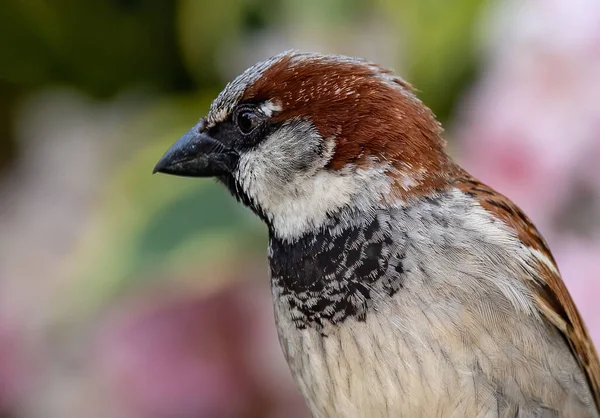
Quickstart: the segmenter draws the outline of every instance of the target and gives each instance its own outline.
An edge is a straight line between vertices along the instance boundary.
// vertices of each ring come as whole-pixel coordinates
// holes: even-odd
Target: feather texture
[[[531,286],[537,307],[547,320],[560,331],[572,349],[573,355],[585,372],[588,381],[593,391],[596,406],[600,409],[600,362],[591,338],[569,293],[561,278],[554,259],[545,241],[533,224],[517,205],[501,194],[462,171],[463,176],[455,182],[458,187],[478,201],[480,205],[515,231],[521,242],[533,250],[534,258],[538,261],[534,264],[531,280],[527,282]]]

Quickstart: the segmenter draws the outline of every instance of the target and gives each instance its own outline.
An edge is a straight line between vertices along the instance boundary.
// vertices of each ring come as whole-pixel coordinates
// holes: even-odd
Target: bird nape
[[[177,175],[218,178],[238,200],[250,208],[268,225],[271,281],[276,322],[282,348],[295,380],[314,417],[600,417],[600,362],[585,326],[563,282],[549,248],[532,223],[514,203],[468,174],[447,156],[441,128],[431,111],[417,98],[409,84],[378,65],[357,58],[288,51],[254,65],[228,84],[214,101],[205,117],[166,152],[153,171]]]

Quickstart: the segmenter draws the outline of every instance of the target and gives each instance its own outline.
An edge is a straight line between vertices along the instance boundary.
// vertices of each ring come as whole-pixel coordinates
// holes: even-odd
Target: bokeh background
[[[210,102],[228,80],[258,60],[289,48],[361,56],[393,68],[411,82],[445,125],[451,153],[471,172],[514,199],[534,220],[550,243],[568,286],[596,341],[600,345],[600,3],[596,0],[369,0],[230,0],[208,1],[186,0],[4,0],[0,12],[0,417],[38,418],[105,417],[130,418],[308,417],[278,347],[271,307],[266,262],[267,230],[213,181],[151,176],[152,167],[164,150],[204,114]]]

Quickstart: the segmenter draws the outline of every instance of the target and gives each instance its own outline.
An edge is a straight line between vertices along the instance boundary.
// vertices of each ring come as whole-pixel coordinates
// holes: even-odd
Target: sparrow
[[[275,317],[280,343],[294,378],[314,417],[600,417],[600,363],[590,336],[564,284],[548,246],[531,221],[513,202],[467,173],[447,155],[441,127],[432,112],[417,98],[410,84],[383,67],[358,58],[287,51],[252,66],[227,85],[211,105],[207,115],[169,149],[154,168],[154,172],[193,177],[216,177],[234,196],[263,220],[269,231],[268,255]]]

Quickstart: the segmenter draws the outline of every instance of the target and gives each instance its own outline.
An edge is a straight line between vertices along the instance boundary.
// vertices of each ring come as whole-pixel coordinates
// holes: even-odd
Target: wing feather
[[[560,331],[568,343],[574,356],[585,373],[597,407],[600,411],[600,361],[587,329],[561,277],[553,257],[545,241],[533,224],[520,208],[507,198],[464,172],[462,177],[454,183],[459,189],[477,199],[483,208],[494,214],[498,218],[515,230],[520,240],[538,255],[539,262],[535,267],[539,274],[530,281],[538,309],[545,318]]]

